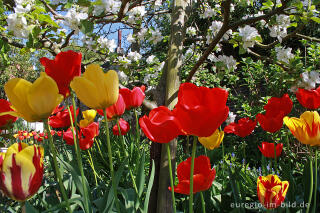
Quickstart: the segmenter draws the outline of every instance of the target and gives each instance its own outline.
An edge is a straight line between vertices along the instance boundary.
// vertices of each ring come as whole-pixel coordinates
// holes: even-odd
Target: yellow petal
[[[224,137],[224,132],[217,129],[211,136],[207,137],[199,137],[198,139],[201,144],[205,147],[210,150],[214,150],[212,149],[219,147]]]
[[[92,122],[96,116],[97,112],[96,110],[90,109],[92,110],[87,110],[82,112],[83,116],[83,118],[87,120]]]
[[[97,109],[99,109],[99,95],[98,97],[99,92],[94,84],[94,83],[83,77],[76,77],[71,81],[70,85],[73,90],[74,90],[78,97],[84,104],[90,108]]]
[[[27,94],[28,99],[28,103],[33,111],[35,111],[40,120],[46,118],[48,118],[57,105],[63,100],[63,96],[59,94],[59,91],[56,82],[50,77],[45,74],[47,73],[42,72],[40,77],[34,82],[30,88],[28,95]]]
[[[312,127],[313,125],[313,123],[319,123],[320,120],[318,112],[314,111],[307,111],[303,113],[300,117],[300,119],[304,121],[309,127]]]
[[[106,95],[104,98],[103,104],[102,102],[101,104],[101,109],[104,109],[116,103],[118,99],[119,95],[119,82],[118,75],[115,70],[111,70],[104,74],[104,85],[106,93]]]
[[[5,84],[4,88],[8,98],[20,117],[22,117],[26,120],[30,122],[32,122],[36,120],[34,117],[35,113],[30,107],[28,104],[27,97],[29,90],[32,85],[31,83],[23,79],[17,78],[13,78],[15,79],[11,79]]]
[[[107,95],[105,86],[104,81],[104,73],[101,67],[97,64],[90,64],[86,69],[83,75],[83,77],[92,82],[95,86],[99,92],[97,95],[99,96],[99,100],[103,100]]]

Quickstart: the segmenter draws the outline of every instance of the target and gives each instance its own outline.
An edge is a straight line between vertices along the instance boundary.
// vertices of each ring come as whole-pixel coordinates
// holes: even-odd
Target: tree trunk
[[[182,57],[183,41],[185,37],[185,23],[187,20],[187,16],[186,9],[188,4],[188,0],[175,0],[173,5],[172,16],[171,29],[170,44],[168,52],[167,64],[166,68],[163,73],[165,80],[165,104],[169,109],[173,109],[173,108],[177,102],[177,92],[179,88],[180,82],[178,74],[179,70],[182,65]],[[157,203],[157,213],[163,213],[161,212],[169,213],[173,211],[172,204],[172,200],[171,193],[168,189],[170,182],[168,164],[167,151],[165,145],[162,145],[161,150],[161,154],[160,169],[158,190]],[[171,152],[171,157],[173,168],[173,175],[175,170],[175,161],[177,145],[177,140],[172,140],[169,144]]]

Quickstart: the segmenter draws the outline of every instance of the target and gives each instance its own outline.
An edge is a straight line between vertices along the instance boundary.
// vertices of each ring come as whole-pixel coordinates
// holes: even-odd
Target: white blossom
[[[162,5],[162,0],[155,0],[154,4],[154,8],[157,9],[159,9]]]
[[[23,6],[19,4],[20,5],[16,5],[15,9],[14,7],[15,13],[19,14],[17,13],[28,13],[31,9],[31,4],[26,5],[26,7]]]
[[[142,41],[146,39],[145,38],[148,32],[148,29],[146,28],[141,28],[141,29],[137,34],[137,38]]]
[[[243,37],[242,38],[243,44],[243,48],[246,49],[249,47],[253,47],[255,43],[256,37],[261,36],[257,33],[259,32],[253,27],[248,26],[250,25],[246,25],[245,27],[241,28],[239,28],[239,36]]]
[[[152,30],[151,31],[151,35],[150,39],[149,39],[151,43],[156,44],[161,41],[162,41],[163,37],[161,34],[161,32],[157,29],[156,31]]]
[[[150,55],[146,60],[147,64],[150,64],[159,62],[158,58],[156,56],[152,55]]]
[[[276,47],[275,50],[277,54],[277,59],[280,61],[284,62],[288,64],[290,59],[294,58],[294,56],[291,52],[292,48]]]
[[[93,37],[83,36],[82,40],[83,46],[89,49],[90,50],[94,49],[93,48],[93,44],[94,46],[95,42],[92,38]]]
[[[232,57],[234,56],[219,55],[219,56],[214,58],[213,61],[217,62],[221,62],[224,63],[227,68],[227,69],[231,70],[232,68],[232,70],[236,69],[237,63],[236,65],[236,60]]]
[[[128,13],[128,22],[130,23],[134,23],[142,17],[147,13],[144,6],[139,6],[132,8]]]
[[[121,64],[126,68],[131,64],[131,60],[130,60],[124,56],[119,56],[117,59],[120,64]]]
[[[128,34],[127,36],[127,40],[130,44],[131,43],[135,42],[135,39],[132,34]]]
[[[229,124],[234,122],[236,117],[236,113],[235,115],[233,112],[229,112],[229,115],[227,119],[226,120],[226,125],[230,125]]]
[[[10,14],[7,19],[8,27],[8,31],[13,31],[14,35],[17,37],[23,38],[27,38],[29,34],[30,30],[29,31],[27,21],[25,17],[16,13],[12,13],[14,14]]]
[[[196,34],[196,29],[193,27],[188,27],[186,30],[186,34],[188,34],[192,36],[195,36]]]
[[[120,9],[121,5],[121,0],[102,0],[101,3],[102,4],[94,5],[94,9],[93,14],[96,15],[100,15],[104,12],[108,13],[117,14]]]
[[[315,85],[320,83],[320,76],[319,72],[315,71],[310,71],[312,72],[304,72],[301,74],[302,82],[300,82],[299,87],[302,87],[306,89],[313,89],[317,86]]]
[[[143,57],[137,52],[132,52],[128,53],[127,57],[132,61],[137,61],[141,59]]]
[[[114,39],[110,40],[106,38],[99,37],[97,41],[100,44],[101,48],[106,48],[110,50],[108,51],[114,52],[114,51],[117,46],[117,45]]]
[[[282,38],[283,38],[287,36],[287,29],[279,25],[275,25],[271,27],[269,27],[270,32],[270,36],[272,37],[276,37],[279,41],[280,43],[282,42]]]
[[[79,32],[79,25],[81,20],[87,19],[88,15],[87,13],[83,13],[77,12],[75,8],[71,8],[68,12],[64,17],[65,20],[64,23],[66,25],[72,29],[76,31],[75,32],[77,35]]]
[[[129,78],[128,77],[123,71],[119,71],[117,72],[118,74],[119,80],[122,82],[127,82]]]
[[[277,15],[276,18],[277,24],[283,27],[287,27],[286,28],[290,26],[291,22],[290,24],[290,16],[285,15],[281,14],[282,15]]]

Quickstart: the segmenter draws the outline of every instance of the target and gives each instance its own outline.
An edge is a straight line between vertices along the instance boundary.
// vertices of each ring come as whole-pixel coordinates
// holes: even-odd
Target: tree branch
[[[294,36],[297,37],[307,40],[315,42],[320,42],[320,39],[319,38],[311,37],[297,33],[296,32]]]
[[[268,61],[279,66],[284,70],[288,72],[289,70],[290,69],[279,62],[276,62],[272,59],[266,56],[262,56],[248,48],[247,51],[250,54],[260,59]]]
[[[23,48],[26,46],[24,44],[16,42],[11,39],[9,39],[1,35],[1,40],[5,41],[6,42],[10,45],[18,48]]]
[[[227,1],[223,2],[224,14],[224,20],[223,25],[206,50],[197,62],[193,67],[188,76],[186,80],[186,82],[190,82],[193,76],[198,69],[204,62],[215,47],[220,40],[230,27],[229,28],[230,14],[230,8],[231,0],[225,0]]]

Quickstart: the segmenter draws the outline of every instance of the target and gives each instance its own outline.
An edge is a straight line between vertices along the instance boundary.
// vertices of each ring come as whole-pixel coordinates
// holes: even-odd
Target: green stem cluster
[[[77,161],[80,172],[81,177],[84,196],[84,207],[86,212],[91,212],[90,208],[89,207],[89,201],[88,190],[86,184],[86,180],[84,174],[83,166],[81,157],[80,153],[80,149],[78,137],[78,132],[75,125],[77,124],[76,106],[75,102],[75,98],[73,93],[71,93],[72,95],[73,113],[73,118],[72,118],[70,109],[68,106],[68,111],[70,116],[70,120],[74,122],[69,122],[71,123],[71,127],[74,140],[74,144]]]
[[[195,135],[194,138],[192,150],[191,162],[190,177],[190,189],[189,206],[189,213],[192,213],[193,211],[193,179],[194,167],[194,163],[196,151],[197,138]]]
[[[70,206],[70,205],[62,180],[62,176],[59,169],[57,159],[57,153],[53,140],[50,129],[48,124],[48,120],[46,120],[43,122],[47,133],[49,141],[49,148],[51,153],[56,175],[60,189],[62,196],[64,201],[66,201],[67,205],[68,212],[70,213],[72,212]]]
[[[174,186],[173,179],[172,170],[171,157],[169,143],[164,144],[166,145],[167,152],[168,162],[169,169],[170,179],[171,190],[172,196],[172,200],[174,213],[176,213],[175,197],[174,192]]]
[[[107,147],[109,159],[109,163],[112,181],[112,186],[114,194],[115,203],[116,203],[117,212],[120,212],[120,206],[117,195],[117,189],[115,185],[115,178],[113,166],[112,153],[110,140],[110,136],[108,122],[107,118],[106,109],[102,110],[104,111],[105,124],[107,140]]]

